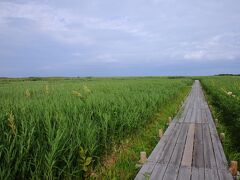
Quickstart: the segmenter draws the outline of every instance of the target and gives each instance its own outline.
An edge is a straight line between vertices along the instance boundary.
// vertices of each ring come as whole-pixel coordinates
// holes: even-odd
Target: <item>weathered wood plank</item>
[[[187,114],[191,114],[192,109],[191,108],[193,101],[194,96],[193,95],[193,88],[188,99],[187,98],[187,102],[185,108],[181,117],[179,120],[180,123],[185,121],[187,117],[187,115],[190,116]]]
[[[204,153],[205,175],[205,179],[212,179],[217,180],[219,179],[218,174],[216,167],[216,161],[213,150],[212,140],[211,140],[209,124],[203,124],[203,135],[204,149]]]
[[[184,166],[188,166],[190,167],[192,163],[193,145],[194,141],[194,140],[195,124],[190,124],[189,126],[188,135],[187,133],[187,138],[184,151],[182,160],[181,165]]]
[[[221,152],[220,145],[221,147],[221,144],[217,134],[211,134],[213,145],[214,152],[216,160],[216,162],[218,169],[227,169],[228,165],[227,160],[226,162],[225,158],[221,157],[224,155]]]
[[[233,178],[231,174],[228,170],[218,170],[219,175],[220,179],[221,180],[232,180]]]
[[[216,168],[210,168],[212,169],[207,168],[206,167],[204,172],[205,174],[205,180],[219,180],[218,173]]]
[[[192,167],[191,178],[191,180],[204,180],[204,168],[200,168]]]
[[[179,172],[177,179],[178,180],[190,180],[191,176],[191,167],[189,167],[181,166]]]
[[[196,124],[195,127],[195,136],[194,143],[193,160],[193,166],[199,168],[204,167],[204,158],[203,141],[202,124]]]
[[[203,144],[204,150],[204,167],[207,168],[212,168],[212,164],[211,162],[212,160],[215,161],[215,159],[213,159],[214,154],[213,153],[212,149],[212,145],[209,138],[210,138],[210,135],[209,128],[208,124],[204,124],[202,125],[203,129],[203,142],[204,146]]]
[[[165,170],[167,166],[168,165],[162,164],[157,163],[156,166],[155,166],[153,171],[149,179],[154,180],[162,180],[163,176],[164,176]]]
[[[163,157],[165,150],[163,150],[167,148],[165,147],[170,145],[168,144],[172,142],[172,139],[175,135],[176,131],[179,131],[179,128],[180,124],[178,123],[173,123],[176,125],[172,126],[171,131],[167,132],[165,135],[165,132],[162,138],[157,145],[151,154],[148,159],[148,161],[152,161],[155,162],[160,161],[158,160],[162,158],[160,157]]]
[[[154,168],[153,173],[151,174],[158,174],[158,178],[161,179],[163,179],[164,175],[166,171],[166,169],[171,157],[176,143],[182,128],[183,124],[177,123],[178,127],[175,130],[175,132],[173,132],[174,136],[172,136],[170,141],[168,141],[163,150],[163,152],[159,158],[158,159],[158,164],[162,164],[164,166],[161,166],[161,172],[160,174],[155,172],[154,171],[158,171],[159,169]],[[155,176],[157,175],[153,175]]]
[[[159,163],[163,163],[164,164],[169,162],[173,152],[174,148],[176,144],[177,140],[182,128],[182,124],[179,124],[179,126],[176,130],[174,134],[176,135],[172,136],[171,140],[167,142],[167,143],[164,149],[164,153],[162,155],[158,160]]]
[[[149,176],[150,178],[150,174],[151,175],[154,168],[156,164],[157,163],[152,162],[148,162],[148,160],[142,167],[139,172],[135,178],[135,180],[140,180],[145,179],[145,177]]]
[[[163,179],[166,180],[175,180],[177,177],[180,166],[181,161],[185,144],[188,130],[189,126],[188,124],[183,124],[183,127],[181,131],[174,149],[174,151],[171,157],[170,162],[169,162]]]

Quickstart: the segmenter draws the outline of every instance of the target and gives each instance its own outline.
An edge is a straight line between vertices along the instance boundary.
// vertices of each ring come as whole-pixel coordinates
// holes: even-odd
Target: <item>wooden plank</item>
[[[191,178],[191,180],[204,180],[204,168],[200,168],[192,167]]]
[[[172,140],[172,138],[179,129],[179,125],[181,124],[178,123],[173,123],[176,125],[172,126],[171,131],[168,132],[167,135],[164,133],[163,137],[159,142],[157,146],[155,148],[151,154],[148,159],[148,161],[151,161],[156,162],[160,160],[163,155],[165,151],[165,149],[168,144],[169,147],[169,144]]]
[[[227,160],[226,162],[225,158],[222,157],[221,149],[220,148],[221,144],[217,134],[211,134],[213,145],[214,152],[216,160],[216,162],[218,169],[227,169],[228,165]]]
[[[196,120],[195,123],[201,123],[201,109],[199,107],[197,110]]]
[[[185,118],[185,116],[188,110],[188,108],[190,101],[192,90],[191,90],[186,97],[186,99],[182,105],[179,111],[176,116],[173,120],[173,122],[180,122],[178,121],[182,119],[180,118]]]
[[[175,180],[177,177],[180,166],[181,161],[185,144],[188,130],[189,126],[188,124],[183,124],[183,127],[177,140],[176,147],[175,145],[174,151],[169,162],[163,179],[166,180]]]
[[[205,178],[204,175],[204,168],[198,168],[199,174],[199,180],[203,180]]]
[[[197,123],[199,118],[199,111],[200,103],[199,105],[200,101],[199,92],[199,88],[197,88],[196,102],[195,109],[196,107],[196,114],[193,120],[194,120],[193,123]]]
[[[178,138],[181,131],[182,127],[183,124],[178,123],[179,126],[175,132],[173,137],[172,135],[171,141],[168,142],[164,148],[163,153],[161,156],[158,160],[158,164],[162,164],[163,166],[161,168],[161,172],[160,174],[155,172],[156,171],[158,171],[158,169],[154,169],[152,174],[155,176],[154,174],[158,174],[158,179],[163,179],[166,169],[171,157],[175,146]]]
[[[137,180],[141,179],[146,177],[144,176],[148,176],[149,172],[151,176],[151,174],[150,170],[153,170],[157,161],[162,155],[164,152],[163,150],[167,143],[168,142],[172,140],[168,140],[173,136],[175,132],[178,128],[179,123],[171,123],[171,127],[169,127],[169,129],[167,133],[164,133],[164,135],[162,139],[159,142],[152,152],[148,159],[146,164],[142,167],[136,177]]]
[[[174,149],[176,143],[179,135],[182,128],[182,124],[183,123],[179,124],[179,126],[176,130],[170,141],[168,141],[164,149],[164,153],[162,155],[159,159],[158,162],[160,163],[164,163],[164,164],[169,162],[170,159]]]
[[[218,170],[219,175],[220,179],[221,180],[232,180],[233,178],[231,174],[228,170]]]
[[[222,145],[218,136],[218,135],[212,116],[210,110],[208,110],[210,109],[206,110],[206,113],[209,124],[211,137],[213,145],[214,152],[216,160],[216,162],[218,169],[226,169],[228,168],[228,164],[223,150]]]
[[[163,176],[164,176],[165,170],[167,165],[163,164],[161,164],[157,163],[153,170],[153,171],[149,179],[154,180],[162,180]]]
[[[205,111],[205,109],[202,109],[201,112],[201,123],[208,123],[207,117]]]
[[[179,165],[169,164],[168,165],[165,172],[163,177],[162,180],[176,180],[180,166]]]
[[[206,168],[205,169],[204,173],[205,175],[205,180],[219,180],[219,178],[218,173],[216,168],[210,168],[212,169]]]
[[[191,117],[193,112],[193,108],[187,108],[189,109],[185,117],[182,122],[188,122],[188,124],[191,120]]]
[[[187,114],[191,113],[189,114],[191,114],[192,109],[190,107],[192,106],[192,102],[194,101],[192,101],[194,96],[193,95],[193,89],[190,94],[188,100],[187,98],[187,103],[184,110],[182,115],[179,121],[180,122],[184,122],[186,118]]]
[[[226,167],[228,164],[226,157],[224,153],[224,151],[221,143],[219,138],[217,134],[214,135],[218,137],[216,139],[218,147],[218,148],[221,154],[222,160],[224,163]]]
[[[146,162],[140,170],[136,177],[135,176],[135,180],[141,180],[145,179],[145,177],[149,176],[149,178],[151,174],[156,164],[157,163],[150,162]]]
[[[195,124],[190,124],[187,136],[187,138],[184,151],[182,160],[181,164],[182,166],[186,166],[190,167],[192,163],[193,146],[194,138]]]
[[[164,136],[169,136],[172,132],[172,131],[175,127],[177,124],[178,123],[170,123],[170,124],[165,132],[164,131]]]
[[[194,167],[192,169],[191,176],[191,180],[199,180],[199,173],[198,168]]]
[[[218,173],[216,167],[216,162],[213,150],[213,147],[210,134],[210,129],[208,124],[203,124],[203,133],[204,151],[204,156],[205,178],[206,180],[209,179],[209,180],[211,179],[218,180],[219,178]]]
[[[212,148],[211,150],[212,146],[209,140],[210,136],[209,133],[209,129],[208,124],[204,124],[202,125],[203,129],[203,142],[204,146],[203,144],[204,150],[204,166],[205,168],[209,168],[213,167],[211,165],[211,158],[213,155]]]
[[[207,121],[209,124],[210,129],[211,133],[216,133],[217,135],[217,132],[216,127],[211,114],[210,109],[206,109],[205,111],[207,119]]]
[[[195,167],[199,168],[204,167],[204,159],[203,142],[203,137],[202,128],[202,124],[196,124],[195,127],[195,137],[194,142],[193,159],[193,164],[191,164]]]
[[[191,123],[195,123],[197,115],[197,110],[196,106],[197,106],[195,102],[193,105],[193,108],[191,116],[189,119],[190,124]]]
[[[191,167],[181,166],[179,172],[177,179],[178,180],[190,180],[191,176]]]

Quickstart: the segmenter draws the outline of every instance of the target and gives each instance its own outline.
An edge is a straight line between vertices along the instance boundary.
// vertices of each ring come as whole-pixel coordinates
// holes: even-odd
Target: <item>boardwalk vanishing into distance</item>
[[[150,179],[155,180],[230,180],[234,179],[228,170],[228,165],[217,131],[208,105],[204,97],[200,82],[196,80],[189,95],[183,105],[177,116],[172,121],[161,139],[149,157],[140,170],[134,180]]]

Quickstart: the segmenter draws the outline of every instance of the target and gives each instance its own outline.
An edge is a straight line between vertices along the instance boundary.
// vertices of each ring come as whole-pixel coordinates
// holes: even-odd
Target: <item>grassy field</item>
[[[163,106],[161,106],[147,124],[140,128],[139,127],[140,131],[133,132],[130,136],[124,139],[119,145],[114,147],[114,151],[109,155],[107,153],[106,159],[104,158],[100,165],[96,169],[96,179],[111,179],[115,180],[119,179],[121,180],[130,179],[134,179],[140,168],[137,168],[136,165],[139,160],[139,155],[141,151],[145,151],[148,157],[159,141],[159,129],[163,129],[165,131],[167,128],[168,118],[169,116],[174,117],[177,113],[182,105],[183,100],[185,99],[189,92],[192,86],[186,86],[183,90],[178,92],[177,96],[170,100]]]
[[[51,79],[38,79],[38,78],[15,80],[2,79],[0,82],[0,153],[1,162],[0,171],[0,179],[24,179],[27,177],[31,177],[35,179],[45,179],[82,177],[87,176],[92,172],[92,168],[99,164],[102,156],[108,152],[112,152],[112,148],[123,140],[142,130],[142,127],[147,126],[152,120],[153,115],[170,102],[174,102],[174,99],[191,85],[192,80],[184,78],[171,78],[149,77],[147,78],[107,78]]]
[[[240,105],[240,76],[217,76],[213,77],[207,77],[201,78],[201,82],[208,97],[210,104],[212,104],[212,109],[216,118],[219,120],[219,124],[217,126],[218,131],[226,133],[226,139],[223,144],[226,155],[229,161],[232,160],[237,160],[239,164],[240,162]]]

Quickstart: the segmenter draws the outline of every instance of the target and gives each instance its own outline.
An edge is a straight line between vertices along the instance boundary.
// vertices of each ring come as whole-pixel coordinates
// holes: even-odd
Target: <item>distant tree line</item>
[[[218,75],[214,75],[217,76],[240,76],[240,74],[216,74]]]

